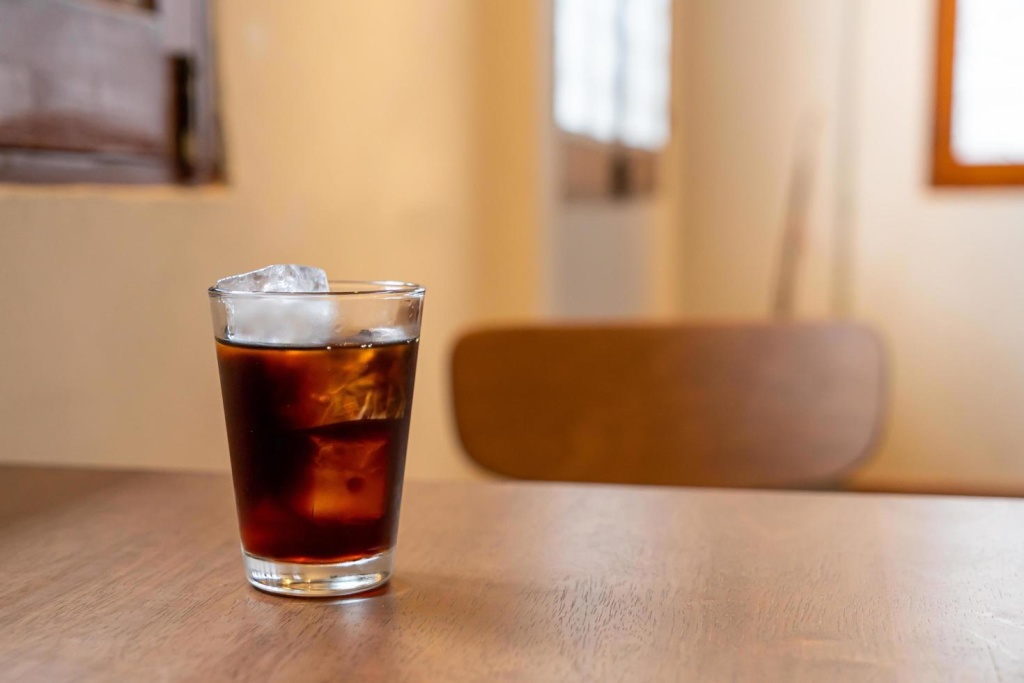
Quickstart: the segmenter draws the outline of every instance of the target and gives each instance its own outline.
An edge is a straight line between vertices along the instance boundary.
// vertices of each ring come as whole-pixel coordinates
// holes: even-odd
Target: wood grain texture
[[[472,458],[491,471],[518,478],[565,481],[751,487],[832,487],[873,449],[884,406],[884,359],[882,347],[870,330],[853,324],[768,324],[628,326],[562,326],[493,328],[466,334],[456,344],[452,361],[454,411],[463,446]]]
[[[217,475],[89,472],[0,467],[0,572],[0,680],[90,681],[155,680],[619,681],[701,680],[706,681],[1007,681],[1024,679],[1024,501],[875,495],[511,483],[408,483],[394,579],[391,586],[368,597],[311,601],[263,595],[243,582],[229,478]]]

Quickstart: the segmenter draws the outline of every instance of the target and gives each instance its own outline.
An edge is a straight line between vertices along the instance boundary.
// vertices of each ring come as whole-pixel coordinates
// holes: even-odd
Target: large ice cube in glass
[[[236,296],[225,300],[226,318],[226,335],[229,341],[271,345],[317,346],[330,343],[334,335],[336,312],[330,299],[317,297],[287,297],[287,293],[327,293],[330,289],[325,272],[318,268],[288,264],[279,264],[222,279],[217,282],[217,289],[233,293],[249,293],[254,296]],[[264,297],[259,294],[277,294],[282,295]]]
[[[216,289],[229,292],[281,292],[302,293],[325,292],[329,291],[329,285],[325,271],[314,267],[292,264],[276,264],[246,273],[230,276],[217,281]]]
[[[382,518],[387,510],[388,451],[389,445],[387,436],[382,434],[367,434],[337,438],[323,434],[312,434],[308,436],[313,454],[299,480],[291,498],[293,509],[315,522],[368,522]]]
[[[288,351],[266,368],[281,393],[278,402],[279,418],[291,429],[306,429],[357,420],[399,419],[405,417],[408,403],[407,390],[415,349],[412,345],[396,344],[368,348],[351,347],[329,351]],[[319,354],[318,362],[310,362],[309,353]]]

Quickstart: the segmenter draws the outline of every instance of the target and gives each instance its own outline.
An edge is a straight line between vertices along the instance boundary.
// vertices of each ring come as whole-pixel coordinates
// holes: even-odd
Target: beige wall
[[[937,190],[928,186],[935,2],[921,0],[896,3],[872,0],[863,3],[858,157],[855,188],[858,238],[855,265],[856,310],[885,331],[894,361],[892,418],[885,449],[866,477],[947,480],[979,485],[993,484],[1024,486],[1024,424],[1019,415],[1024,401],[1024,267],[1024,190]]]
[[[474,155],[472,197],[474,209],[473,220],[478,239],[472,266],[478,285],[475,293],[480,315],[484,320],[529,319],[546,309],[548,284],[547,258],[551,209],[550,191],[548,103],[549,0],[506,2],[502,0],[467,0],[472,7],[473,23],[471,27],[473,90],[473,128],[467,131]]]
[[[763,316],[770,312],[791,171],[799,136],[808,135],[816,142],[816,172],[800,281],[800,309],[822,314],[828,302],[828,271],[833,257],[831,239],[834,216],[839,39],[841,0],[681,0],[683,16],[681,41],[680,102],[684,142],[682,187],[684,264],[680,274],[685,313],[700,317]]]
[[[475,227],[486,214],[471,202],[478,160],[470,134],[476,122],[471,35],[480,18],[470,0],[375,2],[308,1],[301,7],[272,0],[222,0],[218,5],[224,106],[231,179],[228,187],[211,189],[1,188],[0,193],[0,358],[0,460],[225,469],[228,463],[205,289],[216,277],[281,261],[320,263],[333,277],[410,279],[427,284],[428,294],[408,472],[417,477],[461,477],[472,473],[457,449],[447,409],[447,353],[454,334],[482,307],[477,295],[489,236]],[[497,287],[498,312],[522,292],[512,282],[510,297]]]
[[[764,4],[734,0],[687,0],[690,21],[683,37],[687,52],[684,97],[686,127],[683,295],[687,314],[704,317],[765,315],[774,274],[786,180],[794,133],[807,109],[826,113],[820,181],[816,189],[805,268],[801,275],[801,314],[812,318],[830,314],[831,280],[836,262],[831,238],[837,217],[846,217],[854,233],[849,259],[852,314],[875,325],[887,341],[891,357],[891,408],[888,429],[878,456],[863,475],[866,482],[926,481],[978,486],[1024,484],[1024,427],[1017,407],[1024,404],[1024,310],[1019,303],[1024,287],[1024,193],[1019,190],[936,190],[928,186],[934,16],[931,0],[773,0]],[[853,81],[844,83],[841,66],[843,56],[853,57]],[[843,48],[842,31],[853,19],[855,42]],[[841,107],[854,104],[850,126],[844,128]],[[844,143],[852,154],[837,158]]]
[[[415,477],[474,477],[453,436],[446,377],[449,346],[459,330],[478,321],[559,312],[557,241],[590,219],[578,214],[559,227],[544,142],[551,133],[546,101],[547,4],[441,0],[364,3],[309,0],[299,12],[271,0],[221,0],[219,31],[232,182],[214,190],[0,187],[0,460],[225,469],[227,458],[204,288],[218,276],[280,260],[323,264],[335,277],[415,279],[430,287],[408,473]],[[597,231],[591,247],[620,259],[613,272],[645,278],[630,305],[658,315],[675,311],[677,290],[690,317],[765,316],[768,310],[795,136],[807,121],[820,121],[818,170],[799,298],[802,316],[829,315],[836,220],[845,216],[854,230],[850,286],[853,314],[876,325],[888,342],[893,362],[891,422],[879,456],[863,476],[875,482],[922,478],[980,485],[1024,481],[1024,435],[1015,408],[1024,403],[1024,316],[1016,293],[1024,290],[1024,192],[934,190],[926,184],[934,3],[873,0],[679,0],[678,129],[663,175],[670,190],[647,210],[636,253],[622,252],[622,226]],[[839,69],[851,7],[858,17],[852,126],[843,128],[850,93]]]

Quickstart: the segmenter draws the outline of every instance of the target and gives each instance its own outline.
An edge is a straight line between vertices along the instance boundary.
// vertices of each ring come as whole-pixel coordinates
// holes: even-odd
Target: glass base
[[[391,549],[370,557],[346,562],[323,564],[280,562],[252,555],[243,549],[243,559],[248,580],[252,585],[261,590],[277,594],[302,597],[326,597],[348,595],[365,591],[381,586],[390,579],[393,563],[393,550]]]

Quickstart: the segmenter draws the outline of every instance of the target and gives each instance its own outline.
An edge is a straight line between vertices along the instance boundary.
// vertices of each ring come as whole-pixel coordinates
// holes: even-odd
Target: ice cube
[[[243,297],[225,297],[226,335],[230,341],[276,345],[315,346],[329,344],[336,334],[334,330],[336,314],[333,302],[329,298],[311,297]],[[330,291],[325,271],[307,266],[285,264],[272,266],[222,279],[217,282],[217,289],[231,293],[321,293]]]
[[[346,341],[351,344],[368,345],[378,345],[408,340],[410,336],[407,331],[401,328],[376,328],[372,329],[362,329],[354,334],[348,336]]]
[[[322,423],[342,422],[348,420],[358,420],[395,419],[404,417],[406,408],[405,381],[409,370],[407,348],[385,349],[362,349],[357,361],[347,364],[348,375],[339,382],[335,382],[319,395],[323,412],[320,418]]]
[[[259,299],[235,299],[226,302],[227,322],[226,334],[229,340],[244,343],[253,343],[283,346],[321,346],[329,344],[334,336],[335,311],[329,300],[292,299],[275,300]]]
[[[266,368],[279,392],[279,418],[294,429],[305,429],[358,420],[401,419],[407,414],[407,384],[415,349],[407,344],[387,347],[344,348],[322,356],[316,364],[300,356],[284,357]]]
[[[330,291],[325,270],[309,266],[290,264],[276,264],[245,273],[231,276],[219,280],[216,285],[217,289],[230,292],[276,292],[309,293]]]
[[[381,518],[387,511],[388,439],[382,435],[364,435],[360,438],[341,439],[315,434],[309,436],[314,454],[292,499],[292,504],[296,511],[316,522],[367,522]]]

